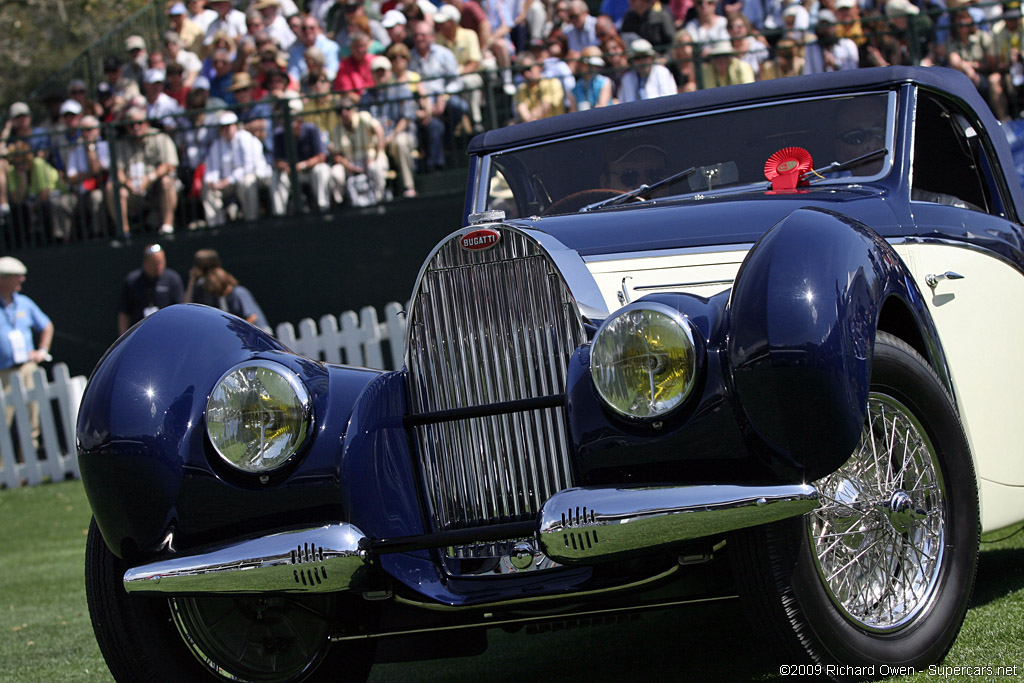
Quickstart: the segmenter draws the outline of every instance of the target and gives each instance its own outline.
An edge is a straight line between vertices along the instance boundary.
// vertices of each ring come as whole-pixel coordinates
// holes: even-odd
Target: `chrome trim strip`
[[[818,492],[811,484],[764,486],[708,485],[668,487],[622,488],[578,488],[561,491],[547,500],[541,510],[538,536],[542,550],[555,562],[583,564],[670,547],[679,542],[772,522],[806,513],[817,506]]]
[[[696,254],[748,251],[753,247],[753,243],[741,243],[737,244],[727,244],[697,247],[676,248],[657,250],[650,250],[590,255],[581,258],[586,263],[592,263],[633,259],[641,259],[661,257],[684,256]]]
[[[128,593],[211,593],[224,594],[301,593],[342,591],[350,588],[354,575],[365,563],[367,554],[360,546],[365,537],[357,527],[346,523],[334,523],[321,527],[288,531],[229,544],[206,552],[164,560],[129,569],[122,580]]]
[[[633,291],[643,291],[680,288],[704,286],[729,285],[733,284],[734,280],[731,279],[727,280],[713,280],[653,285],[646,285],[633,287]]]
[[[397,603],[415,607],[429,611],[452,612],[471,611],[483,609],[500,609],[509,607],[557,601],[565,601],[574,602],[583,597],[602,596],[644,587],[670,578],[680,570],[680,564],[674,564],[663,572],[628,583],[610,587],[563,593],[533,596],[492,602],[467,605],[453,605],[438,603],[432,603],[406,598],[396,593],[394,598]]]
[[[584,618],[651,611],[672,608],[684,605],[704,604],[737,599],[737,594],[670,600],[656,603],[590,610],[580,610],[564,613],[535,615],[523,617],[496,619],[482,619],[469,623],[408,629],[397,629],[392,631],[344,636],[333,636],[329,639],[333,642],[351,641],[414,635],[422,633],[431,633],[520,624],[552,622]],[[488,607],[475,605],[464,609],[477,610]],[[406,603],[419,607],[425,607],[420,603]],[[581,595],[573,592],[569,597]]]

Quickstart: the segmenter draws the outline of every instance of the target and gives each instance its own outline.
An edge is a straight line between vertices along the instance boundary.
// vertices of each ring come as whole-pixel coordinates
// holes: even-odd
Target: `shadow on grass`
[[[980,554],[976,581],[971,606],[978,607],[999,599],[1010,593],[1024,589],[1024,548],[1008,548],[984,550]]]

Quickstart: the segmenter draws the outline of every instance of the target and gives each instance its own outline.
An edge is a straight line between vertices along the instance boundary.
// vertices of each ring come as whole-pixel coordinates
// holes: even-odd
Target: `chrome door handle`
[[[925,279],[926,283],[930,288],[934,289],[941,280],[953,280],[964,279],[964,276],[958,273],[951,271],[946,271],[948,272],[937,274],[927,274]]]

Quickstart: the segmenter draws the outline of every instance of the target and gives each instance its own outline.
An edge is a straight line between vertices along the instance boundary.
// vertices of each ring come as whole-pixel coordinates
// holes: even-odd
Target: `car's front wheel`
[[[845,668],[887,664],[923,667],[942,659],[952,645],[962,625],[973,587],[980,531],[977,487],[973,464],[958,414],[937,375],[911,347],[893,336],[879,333],[875,347],[867,418],[858,448],[843,467],[816,483],[822,497],[817,509],[805,516],[740,532],[730,542],[739,590],[750,608],[777,638],[783,658],[837,666],[822,672],[871,671]]]
[[[127,564],[109,552],[94,520],[89,529],[86,553],[86,590],[91,620],[100,649],[115,680],[125,683],[143,681],[177,683],[184,681],[248,681],[264,683],[290,683],[298,681],[366,681],[375,651],[369,644],[330,643],[331,630],[339,627],[340,613],[335,595],[323,594],[296,596],[211,596],[172,598],[150,597],[127,594],[122,583]]]

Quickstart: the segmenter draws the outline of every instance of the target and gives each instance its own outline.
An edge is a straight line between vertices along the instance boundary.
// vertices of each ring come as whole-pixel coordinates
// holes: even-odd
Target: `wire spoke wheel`
[[[187,646],[211,671],[228,680],[272,683],[297,679],[319,662],[328,646],[331,603],[330,596],[306,596],[302,597],[270,596],[221,597],[211,597],[170,599],[172,618]]]
[[[839,470],[818,482],[823,504],[807,517],[812,551],[820,577],[833,602],[849,620],[866,629],[884,631],[897,629],[912,620],[934,597],[945,537],[944,486],[935,453],[923,430],[908,409],[890,396],[873,393],[869,400],[869,412],[860,443],[850,460]]]
[[[730,540],[734,573],[742,600],[766,633],[771,657],[783,660],[858,666],[881,664],[925,667],[941,660],[951,647],[963,623],[974,584],[980,529],[979,499],[973,460],[955,404],[936,373],[913,347],[890,335],[879,331],[875,345],[862,437],[840,469],[815,482],[820,494],[819,506],[807,515],[737,532]]]

